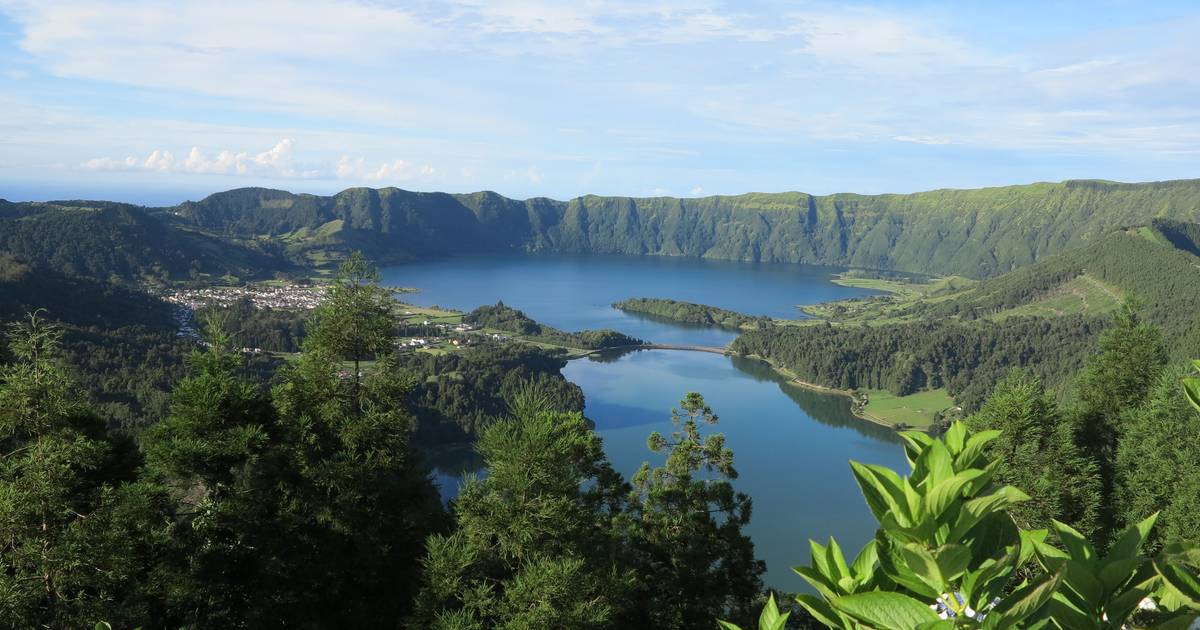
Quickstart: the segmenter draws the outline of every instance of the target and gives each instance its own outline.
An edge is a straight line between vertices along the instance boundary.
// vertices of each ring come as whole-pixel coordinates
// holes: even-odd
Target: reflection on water
[[[652,431],[670,432],[670,410],[688,391],[700,391],[722,419],[716,430],[725,434],[739,473],[736,486],[754,499],[754,516],[747,530],[768,567],[767,584],[789,591],[804,588],[789,567],[808,561],[808,538],[823,540],[834,534],[851,555],[873,535],[874,524],[846,464],[852,459],[902,470],[906,464],[895,432],[853,417],[847,398],[796,386],[761,361],[700,352],[661,350],[626,350],[593,355],[569,362],[563,374],[582,388],[586,399],[585,415],[594,422],[615,469],[628,477],[645,461],[662,462],[662,456],[649,453],[645,440]],[[792,265],[729,263],[688,259],[547,256],[543,257],[479,257],[400,266],[382,270],[385,284],[420,287],[423,292],[404,297],[420,305],[437,303],[465,310],[502,299],[540,321],[565,330],[610,328],[653,342],[724,347],[737,332],[678,323],[614,310],[610,303],[632,297],[659,297],[713,305],[752,315],[794,318],[800,305],[872,293],[830,284],[832,270]],[[434,454],[428,461],[447,499],[455,497],[462,474],[481,471],[482,461],[471,449],[460,449]]]
[[[865,437],[891,444],[902,444],[902,440],[895,430],[859,418],[852,413],[849,399],[839,394],[822,392],[796,384],[772,368],[770,364],[757,359],[731,356],[731,361],[734,367],[758,381],[777,382],[781,391],[812,419],[827,426],[852,429]]]

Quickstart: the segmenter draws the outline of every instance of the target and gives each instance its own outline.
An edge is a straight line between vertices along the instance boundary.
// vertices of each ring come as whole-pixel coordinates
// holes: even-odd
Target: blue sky
[[[359,185],[459,192],[490,189],[515,197],[597,194],[698,196],[752,191],[895,192],[1088,178],[1134,181],[1200,177],[1200,4],[1193,2],[685,2],[674,0],[473,0],[451,1],[185,0],[99,3],[73,0],[0,0],[0,197],[15,199],[86,197],[166,204],[252,184],[321,194]]]

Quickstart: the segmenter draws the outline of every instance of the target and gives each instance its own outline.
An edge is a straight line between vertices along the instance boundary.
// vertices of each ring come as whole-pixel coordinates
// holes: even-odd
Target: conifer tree
[[[605,457],[599,440],[579,414],[552,411],[529,387],[514,399],[512,418],[489,425],[475,445],[487,464],[487,478],[468,478],[454,506],[458,529],[449,536],[431,536],[424,561],[425,583],[410,623],[411,628],[587,628],[616,627],[630,575],[613,564],[617,550],[613,520],[624,488]]]
[[[106,478],[121,473],[104,426],[88,406],[69,371],[57,362],[61,332],[36,312],[9,327],[8,337],[13,363],[0,368],[0,618],[10,627],[79,627],[93,622],[100,609],[110,602],[128,567],[116,565],[106,546],[91,538],[90,520],[103,520],[111,490]]]
[[[1124,523],[1133,524],[1160,510],[1159,527],[1150,541],[1156,547],[1164,543],[1187,543],[1200,546],[1200,411],[1193,407],[1180,391],[1180,377],[1185,373],[1180,369],[1167,369],[1153,388],[1145,404],[1131,415],[1122,435],[1117,454],[1116,465],[1118,486],[1115,498]]]
[[[1082,454],[1074,442],[1073,427],[1062,415],[1053,399],[1046,394],[1039,379],[1026,372],[1014,371],[999,383],[983,407],[967,419],[966,424],[972,431],[999,430],[1001,435],[988,445],[988,454],[996,463],[995,477],[998,482],[1023,489],[1031,498],[1009,509],[1016,524],[1027,529],[1049,528],[1053,519],[1065,522],[1089,536],[1095,530],[1100,498],[1099,478],[1096,465]]]
[[[1107,534],[1114,531],[1119,517],[1113,501],[1115,486],[1115,464],[1118,442],[1128,415],[1141,406],[1166,364],[1168,356],[1161,330],[1137,317],[1137,302],[1127,300],[1114,317],[1113,326],[1102,333],[1099,342],[1099,352],[1088,360],[1077,381],[1076,441],[1086,455],[1096,463],[1100,475],[1102,498],[1097,541],[1102,542]]]
[[[722,434],[702,435],[701,425],[717,424],[718,417],[699,394],[691,391],[671,413],[676,430],[668,438],[656,432],[649,437],[648,446],[654,453],[668,451],[664,465],[653,468],[646,462],[632,479],[631,504],[627,521],[637,575],[654,577],[639,581],[639,597],[647,618],[645,626],[659,628],[693,628],[708,625],[717,617],[740,619],[762,589],[763,562],[755,559],[752,541],[742,530],[751,517],[751,500],[747,495],[735,491],[731,483],[737,477],[732,454]]]

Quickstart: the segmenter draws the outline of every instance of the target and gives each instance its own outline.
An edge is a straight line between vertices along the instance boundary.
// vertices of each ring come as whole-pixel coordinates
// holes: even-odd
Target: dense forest
[[[196,627],[365,627],[458,628],[627,627],[686,628],[713,623],[718,616],[746,618],[761,596],[763,568],[742,528],[750,517],[750,499],[733,490],[734,462],[720,435],[704,434],[717,418],[699,394],[688,394],[673,417],[677,429],[670,437],[652,433],[644,469],[628,481],[615,473],[579,410],[579,389],[550,377],[562,360],[532,348],[532,359],[499,347],[480,350],[505,355],[496,361],[479,354],[425,359],[391,353],[395,324],[390,292],[377,286],[368,267],[352,257],[317,308],[298,357],[269,379],[246,368],[223,313],[210,311],[204,319],[205,344],[189,352],[186,376],[173,385],[165,416],[132,439],[109,430],[62,360],[63,330],[36,313],[12,322],[0,375],[0,549],[0,621],[11,627]],[[465,425],[490,471],[486,478],[469,481],[447,514],[409,438],[431,416],[467,423],[456,407],[492,406],[497,416]],[[420,390],[445,373],[444,363],[468,381],[471,393]],[[370,357],[371,368],[346,372],[345,365]]]
[[[686,393],[672,414],[673,432],[648,436],[647,463],[628,480],[614,471],[580,409],[579,389],[554,376],[562,359],[549,352],[486,345],[461,356],[393,354],[393,298],[361,258],[350,258],[312,316],[297,359],[268,377],[247,367],[229,330],[228,312],[210,311],[203,319],[206,344],[193,348],[161,419],[132,438],[109,429],[103,412],[89,403],[62,355],[64,330],[35,313],[7,327],[8,349],[0,370],[0,541],[0,618],[15,627],[182,627],[677,628],[748,625],[761,609],[765,627],[916,628],[913,621],[983,609],[996,627],[1071,627],[1069,620],[1189,623],[1200,604],[1200,521],[1199,464],[1200,380],[1171,357],[1163,330],[1121,309],[1070,386],[1077,392],[1070,405],[1057,404],[1034,373],[1010,371],[979,410],[939,438],[906,433],[913,473],[907,478],[878,467],[851,465],[880,531],[852,564],[835,543],[813,546],[812,565],[799,570],[817,592],[763,605],[762,565],[743,529],[752,517],[751,499],[736,491],[735,455],[712,428],[718,416],[699,393]],[[488,469],[487,477],[469,479],[447,511],[424,470],[416,439],[438,425],[474,442]],[[1136,609],[1147,595],[1161,604],[1155,612]],[[907,622],[879,610],[910,610]],[[962,599],[937,602],[946,591]]]
[[[659,298],[632,298],[612,304],[614,308],[627,312],[654,317],[669,321],[704,326],[716,326],[729,329],[738,330],[753,328],[764,328],[770,326],[772,322],[770,317],[750,316],[733,311],[712,306]]]
[[[642,345],[643,341],[612,330],[589,330],[567,333],[537,322],[520,311],[507,306],[501,302],[494,305],[480,307],[464,316],[464,322],[483,328],[499,330],[515,334],[532,341],[538,341],[575,348],[594,350]]]
[[[1200,598],[1200,381],[1188,360],[1200,354],[1200,185],[1195,181],[1131,184],[1083,181],[992,189],[877,196],[780,194],[679,200],[584,197],[567,202],[357,188],[329,197],[244,188],[165,210],[84,201],[0,204],[0,485],[0,625],[15,627],[175,627],[640,628],[749,627],[762,610],[761,628],[1027,627],[1185,627]],[[880,388],[903,394],[944,386],[962,408],[964,420],[905,437],[911,475],[854,464],[851,470],[880,526],[875,541],[849,561],[836,543],[812,545],[812,564],[798,570],[814,591],[768,601],[747,526],[752,502],[736,490],[737,468],[703,395],[681,391],[670,435],[649,435],[646,466],[627,480],[614,471],[583,412],[583,392],[562,376],[566,352],[643,344],[617,331],[560,332],[502,303],[473,310],[463,321],[500,335],[448,353],[403,351],[394,337],[404,329],[372,266],[353,248],[385,261],[484,251],[627,253],[862,265],[871,279],[903,279],[907,272],[955,273],[976,278],[932,293],[851,300],[820,311],[826,321],[767,322],[712,307],[648,298],[620,303],[647,315],[745,330],[730,348],[737,354],[762,356],[812,382],[845,389]],[[313,313],[240,304],[195,312],[204,339],[180,334],[177,309],[144,291],[145,287],[313,273],[345,257],[324,301]],[[472,444],[488,469],[447,506],[430,480],[425,457]],[[906,621],[875,616],[879,610],[906,610]],[[1160,604],[1157,611],[1134,609],[1147,595]]]
[[[69,201],[46,203],[13,203],[0,200],[0,250],[45,267],[71,275],[128,282],[161,282],[226,277],[243,278],[266,277],[295,270],[295,266],[267,248],[255,247],[178,227],[162,216],[140,207],[109,202]]]
[[[747,332],[732,343],[734,353],[759,356],[777,362],[808,382],[843,389],[884,389],[902,395],[929,388],[945,387],[968,412],[979,408],[990,391],[1011,368],[1026,368],[1039,376],[1046,386],[1059,393],[1088,358],[1097,336],[1120,310],[1134,309],[1139,317],[1162,328],[1174,341],[1169,350],[1173,360],[1182,361],[1200,352],[1200,279],[1200,257],[1135,230],[1114,233],[1089,246],[1064,252],[1031,266],[976,284],[963,291],[899,303],[883,302],[877,307],[867,306],[850,321],[801,326],[783,326]],[[1087,279],[1092,302],[1089,310],[1088,294],[1075,295],[1065,288],[1083,277]],[[1055,304],[1038,314],[1029,312],[1030,305]],[[1190,229],[1191,224],[1177,224],[1177,229]]]

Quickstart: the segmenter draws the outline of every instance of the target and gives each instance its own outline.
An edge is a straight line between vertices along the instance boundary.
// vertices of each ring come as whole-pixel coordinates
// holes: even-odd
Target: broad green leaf
[[[939,621],[939,617],[927,604],[902,594],[893,592],[874,591],[835,598],[830,603],[837,610],[879,630],[915,630],[924,622]]]
[[[1039,616],[1045,615],[1052,619],[1056,625],[1064,630],[1094,630],[1097,626],[1097,620],[1094,614],[1090,614],[1080,610],[1077,606],[1061,596],[1061,594],[1056,594],[1040,613]]]
[[[1078,595],[1080,604],[1085,604],[1087,609],[1096,608],[1105,598],[1107,594],[1103,584],[1092,574],[1088,566],[1073,559],[1068,559],[1062,564],[1062,569],[1065,573],[1063,583],[1068,589]]]
[[[821,623],[830,628],[838,628],[843,626],[843,622],[837,613],[829,603],[821,599],[808,594],[797,594],[796,601],[802,606],[815,618]]]
[[[1190,378],[1183,380],[1183,386],[1185,395],[1193,407],[1200,411],[1200,379]]]
[[[964,504],[964,509],[960,511],[958,520],[948,537],[949,541],[957,542],[963,539],[969,531],[991,514],[1003,511],[1012,505],[1030,499],[1025,493],[1011,486],[1004,486],[987,495],[969,500]]]
[[[869,506],[878,521],[882,522],[889,514],[903,527],[912,527],[911,515],[907,513],[906,501],[902,487],[903,482],[894,471],[882,466],[862,464],[854,461],[850,463],[852,471]]]
[[[962,451],[965,446],[968,432],[964,423],[955,421],[944,434],[943,439],[952,454],[956,456]]]
[[[1132,558],[1136,556],[1143,542],[1147,538],[1157,519],[1158,513],[1156,512],[1140,522],[1125,529],[1109,549],[1106,559],[1111,560]]]
[[[1195,613],[1182,613],[1159,622],[1151,627],[1155,630],[1187,630],[1198,618]]]
[[[905,560],[896,549],[899,545],[890,541],[885,531],[878,531],[876,535],[878,557],[882,573],[899,585],[917,594],[933,599],[939,596],[942,591],[928,585],[909,568]]]
[[[967,569],[971,560],[970,550],[965,546],[954,544],[949,544],[936,549],[933,553],[938,567],[942,575],[947,582],[955,580],[959,576]]]
[[[853,573],[857,579],[861,580],[866,576],[873,572],[878,559],[877,549],[875,540],[870,540],[863,548],[855,559],[851,568]]]
[[[1060,586],[1064,575],[1060,572],[1050,576],[1046,576],[1036,582],[1024,586],[1003,599],[995,608],[993,613],[1000,613],[1005,618],[1015,623],[1034,614],[1048,602]]]
[[[836,583],[830,581],[814,567],[802,566],[793,567],[793,571],[799,575],[824,597],[829,598],[842,594],[836,587]]]
[[[1104,608],[1105,613],[1112,619],[1126,619],[1137,607],[1144,598],[1161,587],[1168,590],[1172,590],[1163,584],[1161,577],[1151,562],[1145,562],[1128,585],[1115,596],[1111,596]]]
[[[1110,593],[1114,592],[1135,576],[1139,568],[1148,561],[1140,556],[1130,558],[1108,561],[1100,570],[1098,577],[1106,592]]]
[[[1052,519],[1052,524],[1071,559],[1082,563],[1086,565],[1091,566],[1097,558],[1095,550],[1082,534],[1065,523]]]
[[[928,487],[950,477],[954,474],[953,459],[945,443],[940,441],[932,441],[924,450],[918,459],[911,476],[913,483],[922,483]]]
[[[1154,562],[1155,568],[1166,584],[1191,603],[1191,607],[1200,607],[1200,577],[1178,563],[1167,562],[1157,558]]]
[[[835,583],[840,576],[833,571],[827,560],[827,555],[825,546],[813,540],[809,541],[812,566],[816,569],[831,583]]]
[[[961,450],[955,457],[955,462],[956,466],[959,470],[963,470],[973,466],[983,453],[987,444],[999,437],[1001,431],[993,430],[985,430],[970,436]]]
[[[758,626],[759,630],[783,630],[790,613],[785,613],[781,614],[777,607],[773,593],[770,593],[766,604],[761,612]]]
[[[844,577],[851,576],[851,572],[845,560],[843,552],[834,538],[830,537],[826,550],[828,564],[832,567],[836,567],[839,580]]]
[[[965,486],[980,475],[984,474],[982,470],[972,469],[957,474],[936,484],[927,492],[925,504],[927,513],[936,518],[942,514],[960,495]]]
[[[936,592],[946,592],[948,584],[946,579],[943,575],[934,556],[920,544],[910,543],[897,548],[906,565],[918,578]]]

